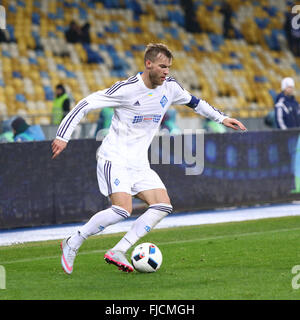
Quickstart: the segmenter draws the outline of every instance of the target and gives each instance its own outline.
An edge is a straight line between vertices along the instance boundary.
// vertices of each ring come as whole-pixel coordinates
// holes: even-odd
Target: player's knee
[[[156,203],[149,206],[149,209],[155,210],[162,218],[166,216],[171,213],[172,213],[173,209],[172,205],[169,203]]]
[[[112,194],[110,197],[112,204],[120,207],[125,210],[130,214],[132,213],[132,201],[131,196],[124,193],[114,193],[116,194]]]
[[[130,204],[124,204],[120,203],[122,204],[114,204],[114,206],[120,207],[118,208],[125,210],[130,216],[132,212],[132,205]]]
[[[129,214],[130,216],[132,212],[132,205],[126,205],[128,206],[124,206],[124,208]]]
[[[166,190],[164,193],[163,191],[157,199],[156,199],[157,201],[155,202],[160,203],[164,205],[172,207],[170,199],[168,194]]]

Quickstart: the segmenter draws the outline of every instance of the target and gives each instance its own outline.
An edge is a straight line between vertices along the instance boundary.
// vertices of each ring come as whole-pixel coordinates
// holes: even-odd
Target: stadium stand
[[[75,102],[94,91],[108,87],[121,78],[125,78],[143,69],[143,51],[147,42],[164,42],[173,50],[176,58],[173,64],[172,73],[186,88],[234,117],[264,117],[272,108],[275,94],[280,91],[280,82],[283,77],[293,77],[296,83],[300,83],[300,57],[295,57],[288,48],[284,32],[285,13],[289,8],[284,0],[273,0],[251,1],[233,0],[229,1],[233,11],[232,22],[233,28],[229,38],[223,38],[223,16],[220,10],[223,1],[213,0],[194,0],[195,16],[201,29],[199,33],[185,31],[186,18],[179,0],[105,0],[101,1],[83,0],[2,0],[1,4],[6,8],[6,33],[9,41],[0,43],[0,117],[4,119],[15,114],[27,117],[28,121],[41,124],[50,124],[55,85],[63,83]],[[72,20],[83,26],[88,21],[91,43],[67,43],[65,33]],[[191,116],[195,114],[187,108],[177,108],[180,117]],[[86,120],[96,122],[99,114],[89,114]],[[296,98],[300,100],[300,91],[296,89]]]

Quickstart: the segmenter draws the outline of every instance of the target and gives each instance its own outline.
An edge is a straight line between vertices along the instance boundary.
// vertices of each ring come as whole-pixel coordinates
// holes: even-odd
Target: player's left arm
[[[225,118],[222,123],[225,126],[233,129],[236,130],[241,129],[239,130],[246,131],[247,129],[244,125],[244,124],[238,120],[234,118],[228,118],[230,117],[226,118]]]
[[[216,108],[212,106],[204,100],[198,98],[194,96],[189,92],[182,87],[174,78],[170,77],[167,81],[174,86],[172,86],[173,98],[172,103],[175,104],[185,105],[193,109],[197,113],[205,117],[222,124],[227,127],[237,130],[239,129],[244,131],[248,129],[244,126],[241,122],[236,119],[229,117]]]
[[[207,102],[192,95],[189,103],[186,103],[187,106],[193,109],[197,113],[205,117],[222,124],[227,127],[237,130],[239,129],[243,131],[247,130],[243,123],[238,120],[234,118],[231,118],[226,115],[214,107],[207,103]]]

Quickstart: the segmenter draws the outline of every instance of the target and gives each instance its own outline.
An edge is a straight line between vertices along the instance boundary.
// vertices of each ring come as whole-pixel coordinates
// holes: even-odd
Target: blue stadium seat
[[[45,94],[45,96],[46,100],[50,100],[50,101],[54,99],[54,93],[51,87],[49,86],[45,86],[43,87]]]
[[[43,78],[49,78],[49,76],[48,72],[44,71],[40,71],[40,77]]]
[[[65,70],[67,78],[76,78],[76,77],[75,73],[68,70]]]
[[[222,35],[214,34],[210,33],[209,36],[209,38],[211,42],[212,46],[214,50],[215,51],[219,51],[219,47],[224,43],[224,37]]]
[[[2,56],[7,57],[11,58],[9,57],[11,57],[11,53],[10,52],[6,50],[2,50]]]
[[[84,48],[87,54],[88,62],[91,63],[104,63],[104,61],[103,59],[97,51],[92,50],[89,44],[83,44],[83,48]]]
[[[28,60],[30,64],[37,65],[38,63],[36,59],[32,57],[29,57]]]
[[[270,21],[270,19],[268,18],[263,18],[255,17],[255,21],[257,25],[260,29],[265,29],[268,25]]]
[[[22,79],[23,78],[20,72],[18,71],[13,71],[12,74],[13,78],[17,78]]]
[[[16,94],[15,99],[16,97],[16,101],[21,102],[26,102],[27,101],[24,95],[22,94]]]
[[[32,15],[32,23],[38,25],[40,25],[40,14],[36,12],[33,12]]]

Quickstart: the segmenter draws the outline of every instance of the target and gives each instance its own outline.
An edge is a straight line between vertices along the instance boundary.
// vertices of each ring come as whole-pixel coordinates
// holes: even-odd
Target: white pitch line
[[[229,238],[239,237],[243,237],[259,235],[271,233],[276,233],[293,231],[300,230],[300,227],[296,227],[298,228],[278,229],[271,230],[256,232],[252,232],[233,234],[223,235],[211,237],[199,238],[182,240],[178,240],[165,242],[156,242],[157,245],[168,245],[184,243],[189,243],[201,241],[215,240],[219,240]],[[0,260],[0,264],[3,265],[18,263],[24,263],[28,262],[39,261],[49,259],[57,259],[61,256],[59,255],[56,255],[52,256],[47,256],[41,257],[27,258],[11,261],[7,261],[1,262]],[[87,255],[92,254],[103,253],[107,251],[107,249],[100,249],[98,250],[94,250],[79,252],[78,255]]]
[[[231,222],[262,219],[267,218],[275,218],[287,216],[300,216],[300,202],[294,203],[245,208],[228,209],[195,213],[175,214],[170,215],[163,219],[155,228],[168,228],[181,226],[185,226]],[[0,231],[0,246],[36,241],[55,240],[65,238],[75,233],[82,224],[66,225],[61,225],[37,228],[30,228]],[[134,219],[131,218],[108,227],[101,234],[109,234],[113,233],[126,232],[130,229]]]

